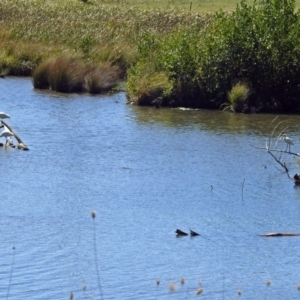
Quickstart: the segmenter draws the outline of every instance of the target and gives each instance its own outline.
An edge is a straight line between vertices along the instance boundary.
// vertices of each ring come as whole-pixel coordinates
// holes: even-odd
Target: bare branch
[[[285,155],[291,155],[296,157],[300,157],[300,153],[295,153],[290,151],[290,143],[285,139],[287,139],[284,134],[288,127],[284,128],[279,131],[280,128],[280,126],[286,121],[279,121],[273,128],[270,133],[266,138],[266,143],[265,147],[260,147],[252,145],[251,146],[257,149],[262,149],[267,151],[275,161],[284,171],[290,179],[294,179],[297,185],[298,179],[300,183],[300,175],[296,174],[293,178],[290,174],[290,171],[286,163],[283,159],[284,154]],[[282,139],[287,143],[287,148],[284,150],[278,148],[279,140]],[[279,118],[277,117],[270,123],[273,124]],[[280,134],[276,134],[276,130],[280,132],[278,133]],[[282,138],[285,137],[284,139]]]

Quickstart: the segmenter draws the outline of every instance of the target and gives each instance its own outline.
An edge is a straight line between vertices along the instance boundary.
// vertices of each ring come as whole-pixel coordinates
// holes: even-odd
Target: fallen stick
[[[14,135],[14,136],[18,142],[19,143],[17,147],[19,149],[24,150],[28,150],[30,149],[26,146],[28,145],[25,145],[21,139],[17,134],[12,128],[12,127],[5,122],[6,121],[1,120],[1,121]]]
[[[274,237],[289,236],[300,236],[300,233],[280,233],[275,232],[271,233],[268,233],[259,235],[259,236],[266,237]]]

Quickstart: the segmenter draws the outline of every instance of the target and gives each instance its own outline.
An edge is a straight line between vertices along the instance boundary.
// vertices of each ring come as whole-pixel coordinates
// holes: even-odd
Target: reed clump
[[[109,91],[118,85],[120,79],[118,69],[116,66],[105,65],[97,67],[92,65],[85,65],[84,62],[77,58],[72,58],[65,56],[58,56],[60,57],[47,59],[39,65],[33,72],[33,84],[35,88],[44,89],[50,89],[55,91],[68,93],[79,92],[86,92],[94,94]]]
[[[251,89],[247,83],[243,82],[237,82],[227,94],[228,102],[220,106],[225,108],[222,109],[224,110],[228,110],[234,112],[245,112],[249,110],[249,103],[248,101],[250,96],[252,92]]]

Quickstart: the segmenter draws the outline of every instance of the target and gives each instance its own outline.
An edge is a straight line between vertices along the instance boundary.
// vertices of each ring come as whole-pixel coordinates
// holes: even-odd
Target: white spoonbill
[[[295,144],[293,142],[292,140],[293,139],[291,139],[285,134],[283,134],[282,137],[283,141],[287,144],[287,150],[288,148],[290,153],[290,146]]]
[[[0,137],[4,137],[6,138],[6,142],[5,144],[6,146],[9,141],[9,138],[15,135],[9,130],[5,127],[5,130],[2,131],[0,135]]]
[[[10,116],[4,112],[0,112],[0,119],[3,119],[10,118]]]

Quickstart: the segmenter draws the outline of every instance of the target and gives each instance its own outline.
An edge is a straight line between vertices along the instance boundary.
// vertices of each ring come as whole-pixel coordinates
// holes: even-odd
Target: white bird
[[[7,129],[9,128],[5,127],[5,130],[2,131],[0,135],[0,137],[4,137],[6,138],[6,142],[5,145],[6,145],[8,144],[11,137],[15,135],[9,130]]]
[[[9,118],[11,117],[7,114],[3,112],[0,112],[0,119],[4,119]]]
[[[285,134],[283,134],[282,137],[283,141],[287,144],[287,150],[288,148],[290,153],[290,146],[295,144],[293,142],[292,140],[293,139],[291,139]]]

